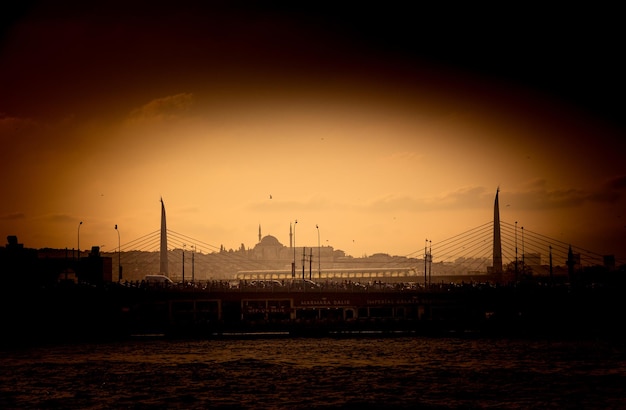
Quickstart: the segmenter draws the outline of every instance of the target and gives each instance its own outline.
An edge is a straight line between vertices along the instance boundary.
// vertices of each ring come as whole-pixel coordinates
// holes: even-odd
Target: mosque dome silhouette
[[[263,246],[282,247],[283,245],[279,242],[277,238],[271,235],[266,235],[268,236],[263,237],[259,243],[258,245]]]

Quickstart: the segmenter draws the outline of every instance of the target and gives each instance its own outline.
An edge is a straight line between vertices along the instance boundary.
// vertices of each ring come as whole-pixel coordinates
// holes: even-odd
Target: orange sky
[[[196,6],[176,10],[88,6],[70,11],[37,2],[5,22],[0,59],[0,104],[1,172],[0,235],[15,235],[28,247],[76,247],[79,221],[81,248],[102,244],[105,251],[117,248],[117,223],[124,244],[160,228],[160,196],[165,200],[169,228],[217,247],[255,246],[259,228],[289,245],[289,225],[297,218],[297,245],[317,246],[317,224],[322,242],[356,256],[381,252],[404,256],[422,248],[425,237],[436,242],[490,221],[496,188],[500,185],[501,219],[539,233],[604,254],[626,257],[626,215],[623,122],[612,98],[624,89],[611,40],[617,32],[610,23],[592,35],[575,24],[551,28],[550,20],[535,21],[535,35],[523,32],[526,26],[515,19],[490,26],[468,24],[461,14],[451,19],[433,11],[419,25],[402,10],[361,10],[361,14],[338,10],[250,6],[243,8]]]

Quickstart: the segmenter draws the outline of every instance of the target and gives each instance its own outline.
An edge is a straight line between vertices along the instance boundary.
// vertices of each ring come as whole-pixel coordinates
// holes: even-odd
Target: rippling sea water
[[[0,352],[0,409],[63,408],[69,409],[234,408],[264,409],[275,408],[496,408],[626,408],[626,350],[623,342],[488,339],[400,337],[396,338],[289,338],[186,341],[142,340],[113,343],[51,346]]]

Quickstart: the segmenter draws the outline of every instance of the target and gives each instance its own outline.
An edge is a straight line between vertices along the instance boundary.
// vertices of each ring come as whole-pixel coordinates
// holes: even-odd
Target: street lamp
[[[293,254],[292,273],[292,279],[296,278],[295,277],[296,263],[296,232],[297,218],[294,223],[293,240]]]
[[[192,245],[192,275],[191,273],[192,281],[192,285],[195,284],[195,260],[194,262],[196,247],[195,245]]]
[[[115,230],[117,231],[118,237],[118,282],[121,282],[122,277],[121,258],[120,236],[120,232],[119,232],[117,224],[115,226]]]
[[[514,266],[515,272],[515,279],[517,282],[518,270],[518,251],[517,232],[517,226],[518,222],[516,220],[515,222],[515,262]]]
[[[429,240],[428,262],[429,277],[428,280],[429,284],[432,284],[432,240]]]
[[[316,223],[316,227],[318,235],[318,278],[321,278],[321,253],[320,238],[320,234],[319,227]]]
[[[428,240],[426,237],[425,241],[424,256],[424,287],[427,288],[428,284],[427,277],[428,257],[428,250],[427,248],[428,244]]]
[[[522,237],[522,271],[525,275],[526,266],[525,268],[525,256],[524,237],[524,228],[522,225],[521,229]]]
[[[78,235],[77,242],[79,243],[77,243],[78,261],[80,258],[80,228],[83,223],[84,222],[80,221],[78,226],[78,230],[77,237]]]

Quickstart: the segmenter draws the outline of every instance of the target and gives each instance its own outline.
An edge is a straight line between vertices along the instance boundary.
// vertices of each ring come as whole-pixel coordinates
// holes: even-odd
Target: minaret
[[[500,226],[499,205],[499,201],[498,197],[499,193],[499,186],[496,193],[494,206],[493,237],[493,272],[497,274],[502,274],[502,260],[501,237]]]
[[[259,243],[260,243],[262,238],[261,231],[261,226],[259,223],[259,228],[258,235]]]
[[[161,217],[161,221],[160,244],[160,273],[168,276],[168,264],[167,237],[166,218],[166,214],[164,204],[162,198],[161,199],[162,210]]]

